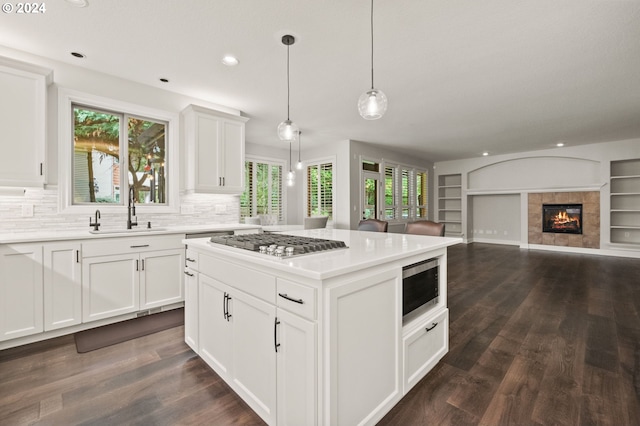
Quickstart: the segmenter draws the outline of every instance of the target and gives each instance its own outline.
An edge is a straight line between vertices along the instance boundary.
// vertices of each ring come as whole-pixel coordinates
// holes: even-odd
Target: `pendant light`
[[[287,46],[287,119],[279,124],[277,130],[278,135],[281,140],[286,141],[292,141],[298,131],[298,126],[290,120],[289,113],[290,106],[289,105],[289,47],[295,43],[295,38],[291,35],[284,35],[282,38],[282,43]]]
[[[303,165],[300,158],[301,152],[301,147],[300,143],[301,139],[301,131],[298,131],[298,161],[296,165],[296,169],[298,170],[302,170],[303,166]]]
[[[291,157],[292,159],[291,153],[292,147],[292,143],[293,142],[289,141],[290,146],[289,149],[289,171],[288,171],[286,180],[287,182],[287,186],[294,186],[295,174],[292,169],[291,162],[292,164]]]
[[[358,100],[358,109],[361,116],[367,120],[375,120],[381,118],[387,110],[387,96],[381,91],[374,88],[373,50],[373,0],[371,0],[371,89],[363,93]]]

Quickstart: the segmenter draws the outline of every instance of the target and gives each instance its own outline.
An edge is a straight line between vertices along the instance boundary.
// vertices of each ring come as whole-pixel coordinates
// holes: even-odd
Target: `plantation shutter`
[[[331,222],[333,215],[333,163],[322,163],[307,166],[307,207],[306,212],[307,216],[322,215],[328,215]]]

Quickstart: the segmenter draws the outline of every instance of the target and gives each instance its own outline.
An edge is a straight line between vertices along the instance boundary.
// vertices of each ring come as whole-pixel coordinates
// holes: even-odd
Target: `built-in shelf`
[[[610,195],[610,239],[611,243],[620,244],[640,244],[640,159],[631,159],[633,160],[611,161],[610,186],[611,190]]]
[[[462,236],[462,174],[452,174],[450,175],[442,175],[438,176],[438,222],[445,223],[445,235],[458,237]]]

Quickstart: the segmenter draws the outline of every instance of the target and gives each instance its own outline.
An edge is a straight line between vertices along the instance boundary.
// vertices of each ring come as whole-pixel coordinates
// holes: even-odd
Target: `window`
[[[167,199],[165,170],[166,160],[166,123],[144,118],[140,118],[121,113],[115,113],[73,104],[73,129],[73,204],[101,203],[120,204],[127,203],[129,191],[133,189],[135,203],[146,204],[165,204]]]
[[[284,222],[283,182],[282,184],[284,162],[272,160],[258,159],[249,159],[245,164],[245,177],[246,187],[240,198],[240,218],[256,216],[262,214],[267,214],[276,215],[279,222]]]
[[[427,202],[428,196],[427,183],[427,171],[421,171],[411,167],[401,165],[386,163],[383,168],[384,172],[384,197],[385,209],[384,220],[404,220],[427,219],[428,213],[428,207]]]
[[[307,171],[306,178],[307,182],[306,205],[306,215],[311,216],[322,215],[329,216],[329,221],[333,220],[334,201],[333,192],[334,183],[333,162],[321,162],[307,165]]]
[[[59,187],[61,209],[71,212],[93,212],[97,207],[103,212],[122,212],[122,207],[126,206],[131,188],[140,212],[175,213],[178,209],[178,166],[177,161],[178,115],[142,106],[86,94],[60,87],[58,98],[60,116],[59,133]]]

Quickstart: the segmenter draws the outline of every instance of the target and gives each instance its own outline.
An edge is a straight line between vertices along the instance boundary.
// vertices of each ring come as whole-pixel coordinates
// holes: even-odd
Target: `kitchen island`
[[[345,242],[347,247],[290,257],[279,257],[214,243],[205,238],[187,240],[185,295],[185,340],[213,370],[221,376],[241,398],[269,424],[290,425],[342,425],[375,424],[448,352],[447,268],[447,247],[459,243],[462,239],[328,229],[290,232],[286,234]],[[424,307],[403,318],[403,267],[434,258],[439,266],[438,280],[439,297]]]

